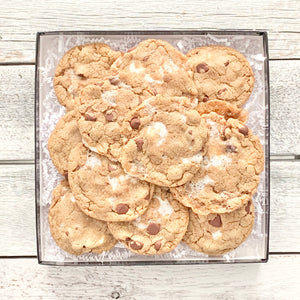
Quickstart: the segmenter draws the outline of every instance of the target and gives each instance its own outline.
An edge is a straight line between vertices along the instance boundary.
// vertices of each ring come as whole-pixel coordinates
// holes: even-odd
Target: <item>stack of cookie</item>
[[[48,147],[51,158],[58,171],[66,178],[55,188],[49,214],[49,222],[52,235],[57,244],[64,250],[75,255],[91,252],[98,253],[109,250],[119,241],[134,253],[146,255],[162,254],[173,250],[182,240],[194,250],[211,255],[220,255],[238,247],[251,233],[254,221],[254,205],[251,199],[259,184],[259,176],[264,166],[264,156],[260,141],[245,124],[248,114],[241,106],[248,100],[254,85],[253,71],[245,57],[234,49],[218,46],[208,46],[195,49],[184,55],[165,41],[157,40],[145,40],[125,53],[112,50],[108,45],[98,43],[75,47],[66,53],[57,67],[54,79],[54,86],[58,101],[69,110],[57,124],[49,139]]]

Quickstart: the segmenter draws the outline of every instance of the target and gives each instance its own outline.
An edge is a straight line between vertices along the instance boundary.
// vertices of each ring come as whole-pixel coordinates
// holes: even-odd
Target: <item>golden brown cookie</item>
[[[230,251],[236,248],[248,238],[251,233],[255,219],[254,206],[252,200],[250,200],[240,208],[229,213],[221,214],[212,214],[201,216],[194,213],[190,210],[190,219],[187,231],[183,239],[186,244],[196,251],[205,253],[209,255],[220,255]]]
[[[188,61],[189,66],[193,72],[194,76],[193,78],[198,90],[198,97],[201,102],[218,99],[219,100],[227,101],[240,107],[248,100],[253,89],[255,80],[253,71],[247,59],[238,51],[229,47],[221,46],[206,46],[193,49],[187,53]]]
[[[118,74],[125,71],[126,72],[144,79],[152,88],[155,94],[160,94],[166,96],[178,96],[195,97],[197,94],[197,90],[192,78],[193,74],[186,65],[187,57],[168,43],[160,40],[149,39],[141,42],[133,49],[126,53],[115,62],[112,67],[112,72]]]
[[[69,50],[60,61],[56,69],[53,84],[58,101],[69,110],[74,109],[74,100],[82,87],[92,83],[101,82],[109,73],[111,66],[117,58],[121,56],[121,52],[112,50],[108,45],[101,43],[90,43],[92,44],[80,45]]]
[[[163,254],[171,251],[179,244],[186,231],[188,223],[189,217],[188,209],[175,200],[168,189],[156,186],[152,200],[148,209],[141,217],[131,222],[120,222],[108,223],[109,228],[113,235],[125,245],[130,250],[138,254],[149,255]]]
[[[67,175],[68,169],[68,158],[71,151],[81,140],[81,135],[78,128],[76,119],[76,115],[74,111],[70,111],[61,118],[57,124],[50,137],[48,141],[48,148],[50,156],[53,162],[59,173],[63,175]]]
[[[96,85],[89,85],[82,90],[78,99],[78,104],[77,111],[79,112],[78,125],[80,131],[85,145],[94,151],[98,153],[114,159],[118,159],[123,142],[123,138],[120,131],[122,123],[126,114],[137,107],[145,98],[151,96],[151,94],[145,90],[141,90],[139,94],[134,93],[135,89],[127,85],[117,77],[111,77],[110,79],[105,81],[101,87]]]
[[[223,101],[219,100],[210,100],[212,101],[204,102],[200,102],[197,107],[197,111],[202,115],[205,114],[209,114],[210,112],[214,112],[224,117],[226,120],[230,118],[237,119],[245,124],[248,118],[248,113],[245,109],[239,108],[235,105],[228,102]]]
[[[120,160],[125,171],[135,177],[158,185],[171,187],[178,186],[183,184],[190,180],[200,167],[200,163],[203,158],[205,143],[208,137],[208,128],[204,120],[196,110],[192,108],[190,101],[184,97],[165,97],[158,95],[144,101],[140,106],[127,115],[123,123],[122,132],[128,140],[123,148]]]
[[[49,223],[52,236],[58,246],[68,253],[75,255],[79,255],[90,252],[95,253],[99,253],[110,250],[116,243],[116,241],[109,231],[106,223],[89,217],[81,211],[77,205],[74,197],[73,196],[67,181],[63,180],[53,191],[53,199],[49,211]]]
[[[224,213],[233,211],[248,202],[256,190],[260,180],[259,174],[261,173],[264,167],[264,158],[262,146],[258,137],[254,136],[252,132],[247,126],[235,119],[230,119],[226,120],[221,116],[213,112],[202,117],[210,128],[210,136],[206,145],[207,151],[200,168],[191,181],[182,186],[170,189],[174,197],[186,206],[191,207],[194,212],[202,215],[206,215],[210,213]]]
[[[109,221],[130,221],[135,219],[145,212],[149,205],[152,195],[153,188],[151,184],[139,180],[129,175],[125,174],[121,166],[118,162],[113,162],[105,157],[93,152],[80,143],[71,152],[69,158],[69,171],[68,176],[72,192],[81,210],[89,216],[100,220]]]

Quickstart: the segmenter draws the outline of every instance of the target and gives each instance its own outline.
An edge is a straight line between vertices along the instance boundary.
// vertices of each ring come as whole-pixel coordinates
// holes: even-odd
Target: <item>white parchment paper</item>
[[[267,125],[265,115],[267,107],[265,88],[265,77],[263,40],[262,36],[256,35],[233,35],[225,34],[219,35],[214,34],[196,35],[146,35],[138,34],[116,35],[66,35],[62,34],[41,36],[40,41],[38,75],[39,73],[39,123],[40,179],[40,199],[37,200],[39,204],[40,224],[39,249],[41,260],[58,264],[84,262],[115,262],[170,261],[183,261],[188,262],[198,260],[205,262],[216,260],[228,262],[250,260],[257,261],[265,257],[267,242],[266,222],[268,206],[267,201],[268,189],[266,182],[265,170],[261,175],[261,180],[258,190],[253,199],[256,210],[255,224],[252,234],[241,246],[223,256],[213,257],[193,251],[182,243],[172,252],[158,256],[141,256],[132,253],[119,243],[110,251],[100,254],[87,254],[76,257],[65,252],[58,247],[51,236],[48,221],[48,212],[52,197],[52,190],[63,178],[56,170],[49,156],[47,147],[48,139],[57,122],[66,111],[64,107],[60,106],[56,98],[52,83],[55,70],[57,63],[67,50],[77,45],[94,42],[102,42],[106,43],[116,50],[125,51],[133,47],[143,40],[149,38],[157,38],[165,40],[184,53],[195,47],[206,45],[223,45],[232,47],[244,54],[249,61],[253,69],[256,81],[252,95],[244,107],[249,113],[249,119],[247,124],[260,139],[266,151],[266,141],[265,130]]]

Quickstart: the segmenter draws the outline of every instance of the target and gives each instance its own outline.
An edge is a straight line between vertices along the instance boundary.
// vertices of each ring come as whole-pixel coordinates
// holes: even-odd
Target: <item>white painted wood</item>
[[[0,165],[0,225],[1,239],[0,256],[36,255],[35,226],[34,193],[34,165]],[[300,252],[300,218],[298,217],[300,214],[300,161],[288,161],[286,162],[276,161],[271,162],[271,224],[270,247],[270,252]]]
[[[271,256],[268,264],[250,264],[195,266],[169,266],[111,267],[103,266],[85,267],[81,266],[77,267],[55,267],[38,265],[35,259],[24,259],[12,260],[6,259],[0,260],[0,267],[2,275],[0,279],[0,299],[27,299],[76,299],[80,298],[91,299],[217,299],[299,299],[300,255],[286,256]]]
[[[0,150],[0,160],[25,159],[33,159],[34,155],[34,72],[34,66],[0,66]]]
[[[35,225],[35,213],[34,190],[34,165],[0,165],[0,230],[1,244],[0,256],[29,255],[36,255]]]
[[[17,160],[21,159],[32,160],[34,155],[34,66],[0,66],[0,160]],[[290,61],[270,61],[271,93],[271,151],[273,155],[288,154],[300,154],[300,112],[300,106],[295,104],[299,98],[300,84],[300,77],[298,76],[300,67],[300,60],[294,60]]]
[[[36,1],[32,0],[26,1],[26,6],[22,0],[15,0],[11,1],[0,1],[0,62],[33,62],[35,58],[35,32],[40,31],[67,30],[132,30],[183,29],[188,30],[211,29],[264,29],[269,31],[270,54],[272,58],[280,58],[285,57],[293,58],[300,57],[300,20],[299,16],[300,4],[298,0],[283,1],[279,0],[262,0],[242,1],[238,0],[224,1],[217,0],[207,1],[203,0],[183,1],[168,0],[164,1],[155,0],[135,1],[129,0],[117,1],[60,1],[56,0],[50,1]]]

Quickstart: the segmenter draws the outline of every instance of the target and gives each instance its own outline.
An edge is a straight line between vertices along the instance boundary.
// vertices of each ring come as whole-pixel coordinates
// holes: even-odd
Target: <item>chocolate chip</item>
[[[148,55],[146,56],[142,59],[145,63],[150,57],[150,55]]]
[[[246,213],[247,212],[248,215],[250,212],[251,201],[248,201],[247,206],[245,208]]]
[[[230,65],[229,64],[229,61],[227,61],[223,64],[226,66]]]
[[[241,133],[245,136],[247,136],[249,131],[248,127],[246,126],[242,126],[244,127],[239,128],[239,132]]]
[[[66,235],[69,236],[69,232],[67,230]]]
[[[150,198],[150,193],[148,193],[148,194],[145,198],[145,200],[149,200]]]
[[[125,242],[128,246],[128,244],[131,240],[131,238],[127,237],[125,238]]]
[[[142,151],[144,142],[143,139],[137,139],[135,140],[137,147],[138,151]]]
[[[153,94],[156,96],[158,93],[156,89],[154,88],[152,88]]]
[[[209,69],[208,65],[205,63],[201,63],[196,66],[196,71],[199,73],[206,73]]]
[[[130,245],[130,247],[134,250],[139,250],[143,248],[143,243],[142,243],[138,241],[131,241],[129,245]]]
[[[161,241],[156,241],[154,244],[154,248],[157,252],[161,247]]]
[[[108,122],[112,122],[116,120],[117,119],[117,115],[115,111],[113,111],[105,114],[105,118]]]
[[[128,205],[123,203],[119,203],[116,207],[116,210],[117,214],[126,214],[128,212],[129,208],[129,206]]]
[[[204,102],[208,102],[209,101],[209,97],[208,96],[204,96],[202,100]]]
[[[83,248],[86,248],[85,244],[84,246],[83,244]]]
[[[132,128],[133,129],[137,130],[139,128],[140,124],[140,119],[136,117],[135,117],[131,119],[130,124],[130,125]]]
[[[220,95],[228,89],[224,88],[220,90],[216,93],[219,95]]]
[[[64,175],[65,179],[68,180],[68,172],[65,172]]]
[[[117,77],[111,77],[113,78],[109,78],[109,82],[113,85],[117,85],[121,82],[119,78]]]
[[[233,145],[231,144],[227,144],[226,147],[226,152],[235,153],[237,152],[237,148]]]
[[[194,133],[192,132],[194,131],[190,130],[189,129],[188,134],[192,135]]]
[[[213,226],[216,227],[221,227],[222,225],[222,223],[220,215],[217,215],[214,219],[210,220],[208,220],[208,223]]]
[[[160,230],[160,225],[156,223],[150,223],[147,228],[147,233],[151,235],[156,235]]]
[[[85,120],[90,121],[96,121],[97,119],[97,117],[93,113],[88,111],[88,113],[87,111],[84,115]]]

